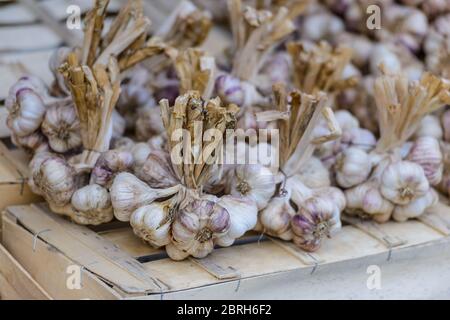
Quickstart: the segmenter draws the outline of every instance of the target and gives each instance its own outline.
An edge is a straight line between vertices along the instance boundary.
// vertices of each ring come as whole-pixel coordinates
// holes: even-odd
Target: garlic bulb
[[[320,160],[316,157],[311,157],[308,161],[300,170],[297,174],[302,182],[308,187],[313,189],[317,188],[326,187],[331,185],[330,178],[330,174],[328,170]]]
[[[115,109],[112,114],[113,132],[112,134],[113,138],[119,138],[123,136],[126,130],[126,122],[125,118],[120,115]]]
[[[351,130],[355,128],[359,128],[360,127],[358,119],[349,112],[350,111],[344,110],[339,110],[334,113],[334,114],[337,121],[340,127],[343,132]]]
[[[222,74],[217,77],[215,84],[215,91],[222,101],[228,104],[235,104],[241,107],[249,106],[257,104],[263,104],[267,103],[267,99],[262,96],[253,85],[247,82],[242,81],[238,78],[228,74]]]
[[[50,147],[57,152],[64,153],[75,148],[80,147],[82,142],[80,132],[80,126],[74,106],[66,106],[53,106],[47,109],[44,120],[41,127],[44,134],[48,139]]]
[[[98,159],[92,171],[91,176],[91,183],[97,184],[109,188],[111,185],[115,175],[117,173],[129,170],[133,164],[133,158],[132,154],[126,151],[116,150],[109,150],[109,151],[102,153]]]
[[[293,235],[293,240],[295,244],[304,250],[309,251],[315,251],[319,248],[324,237],[328,237],[340,227],[340,221],[339,212],[331,200],[317,197],[313,197],[307,200],[292,219],[291,224]]]
[[[219,204],[209,199],[189,199],[188,203],[182,206],[172,226],[172,237],[173,245],[179,250],[183,251],[196,258],[202,258],[209,254],[214,249],[214,241],[227,233],[230,227],[230,216],[227,210]],[[169,255],[172,259],[176,259],[177,257],[170,256],[171,251],[167,251]]]
[[[336,180],[339,186],[346,188],[352,187],[357,185],[365,181],[368,177],[372,169],[372,165],[370,157],[366,152],[356,147],[350,147],[337,156],[335,167],[336,173]]]
[[[114,180],[110,190],[112,203],[114,210],[114,214],[117,219],[121,221],[129,221],[131,214],[138,208],[144,205],[150,204],[157,199],[167,197],[177,193],[180,188],[178,185],[167,189],[151,189],[148,185],[131,174],[126,172],[122,172],[117,175]]]
[[[221,246],[229,246],[233,244],[236,239],[244,235],[248,231],[254,228],[257,222],[258,210],[253,200],[249,198],[226,195],[220,198],[219,202],[217,203],[228,211],[230,218],[230,227],[226,234],[217,239],[216,243]]]
[[[23,88],[14,93],[14,97],[9,97],[5,105],[9,111],[9,115],[7,119],[7,124],[14,134],[18,136],[25,136],[30,134],[39,128],[44,118],[46,108],[40,94],[29,88]]]
[[[450,142],[450,109],[444,112],[441,117],[442,129],[443,127],[444,135],[443,140],[446,142]]]
[[[173,201],[168,200],[163,202],[155,202],[149,205],[143,206],[134,211],[131,216],[130,223],[135,233],[141,238],[148,242],[156,248],[164,246],[170,243],[170,230],[174,218],[175,210]]]
[[[388,165],[381,176],[381,184],[380,189],[382,196],[396,204],[405,205],[427,193],[429,189],[429,183],[421,166],[415,163],[408,161],[398,161]]]
[[[34,167],[39,169],[33,170],[33,182],[36,187],[40,189],[41,193],[48,202],[61,207],[69,203],[75,190],[74,170],[64,159],[57,157],[46,156],[48,157],[41,159],[44,161],[39,160],[33,164]]]
[[[392,215],[393,219],[399,222],[403,222],[411,218],[415,218],[423,214],[426,210],[428,208],[434,205],[438,202],[438,195],[433,189],[429,189],[427,193],[422,196],[417,198],[409,203],[405,205],[397,205],[394,210]]]
[[[440,140],[443,138],[443,130],[440,124],[440,121],[438,117],[434,115],[426,115],[422,120],[419,127],[415,133],[414,136],[416,138],[428,136]]]
[[[56,93],[60,93],[65,95],[69,95],[70,91],[67,87],[65,83],[64,76],[59,72],[59,68],[66,60],[71,51],[71,49],[67,47],[61,47],[56,49],[52,55],[49,60],[49,67],[55,79],[53,87],[56,89]]]
[[[375,147],[376,143],[376,139],[373,133],[366,129],[360,128],[353,128],[342,132],[341,140],[341,147],[344,149],[351,146],[354,146],[366,151],[371,151]]]
[[[354,215],[358,215],[364,218],[369,217],[380,223],[389,220],[393,212],[394,206],[391,202],[384,198],[379,190],[377,181],[368,181],[350,189],[345,190],[345,194],[347,206],[347,213]]]
[[[345,30],[345,26],[342,20],[338,17],[328,12],[320,12],[306,16],[303,22],[301,30],[302,38],[311,40],[316,41],[327,39],[332,39],[338,34]]]
[[[263,232],[277,237],[284,240],[292,240],[291,219],[296,213],[287,200],[288,200],[288,197],[273,197],[263,211],[261,211],[259,215],[259,220],[263,228]]]
[[[169,153],[165,151],[159,150],[151,151],[147,158],[141,167],[136,169],[136,176],[142,180],[148,183],[151,187],[156,188],[165,188],[173,186],[179,184],[180,180],[177,178],[175,173],[171,165],[171,161]]]
[[[263,209],[268,203],[275,190],[275,177],[269,169],[261,165],[256,164],[254,165],[238,165],[235,169],[230,183],[231,185],[231,195],[250,197],[254,200],[259,210]]]
[[[440,147],[439,142],[436,138],[429,136],[424,136],[419,138],[415,140],[412,147],[406,159],[420,165],[424,172],[426,177],[431,185],[435,186],[441,181],[443,173],[443,156]]]
[[[48,142],[45,136],[40,131],[36,131],[31,134],[26,136],[18,136],[13,133],[11,137],[13,144],[26,150],[32,153],[32,154],[47,151],[49,150]]]
[[[370,62],[370,69],[372,74],[377,75],[381,75],[381,70],[380,72],[379,67],[382,63],[385,67],[387,71],[394,73],[400,73],[402,65],[400,60],[391,47],[388,45],[382,43],[374,46],[369,60]]]
[[[108,190],[97,184],[91,184],[79,189],[75,191],[71,199],[71,204],[76,210],[71,218],[79,224],[97,224],[109,222],[113,219],[113,211],[110,197]]]

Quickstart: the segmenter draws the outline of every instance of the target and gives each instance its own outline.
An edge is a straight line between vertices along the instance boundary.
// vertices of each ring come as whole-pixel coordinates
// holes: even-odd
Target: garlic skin
[[[40,95],[30,88],[22,88],[15,93],[10,91],[10,95],[14,93],[14,97],[9,97],[6,102],[5,105],[9,112],[7,120],[7,124],[14,134],[21,137],[31,134],[39,128],[44,118],[46,107]]]
[[[142,167],[136,169],[136,176],[140,179],[148,183],[150,187],[155,188],[166,188],[171,187],[180,183],[180,181],[177,177],[171,165],[170,154],[167,152],[160,150],[155,150],[150,152]]]
[[[65,83],[64,76],[58,70],[61,65],[66,62],[67,58],[71,51],[71,48],[65,47],[61,47],[56,49],[52,55],[49,60],[49,67],[55,79],[53,86],[55,90],[56,88],[57,93],[65,95],[70,95],[70,91],[67,87]]]
[[[366,152],[358,148],[354,147],[350,147],[337,156],[335,167],[336,173],[336,180],[338,185],[344,188],[349,188],[357,185],[367,180],[372,169],[372,165],[370,157]]]
[[[245,93],[242,87],[241,80],[228,74],[223,74],[216,78],[215,86],[215,90],[221,99],[226,102],[230,104],[232,103],[241,106],[245,103]]]
[[[339,110],[334,113],[337,121],[342,131],[347,131],[351,130],[355,128],[359,128],[360,126],[358,119],[349,112],[350,111],[344,110]]]
[[[37,169],[32,171],[34,185],[39,189],[41,194],[43,195],[47,202],[54,204],[56,206],[61,207],[69,203],[76,188],[74,176],[75,174],[73,168],[63,159],[58,157],[46,155],[44,158],[36,161],[32,166]]]
[[[122,172],[117,175],[114,180],[110,190],[112,204],[114,209],[114,216],[121,221],[129,221],[132,214],[136,209],[144,205],[150,204],[157,199],[164,198],[176,194],[180,188],[178,185],[167,189],[154,189],[150,187],[144,182],[140,180],[132,174],[126,172]]]
[[[443,174],[443,157],[439,143],[439,142],[436,138],[429,136],[425,136],[419,138],[415,140],[411,149],[406,159],[417,164],[421,166],[431,186],[436,186],[441,181]]]
[[[11,140],[13,144],[33,154],[42,152],[49,151],[48,141],[44,135],[40,131],[36,131],[29,135],[20,137],[12,133]]]
[[[230,217],[228,211],[220,205],[209,199],[190,199],[187,204],[182,206],[172,226],[172,237],[173,245],[179,250],[183,251],[196,258],[202,258],[211,253],[214,247],[214,241],[227,233],[230,227]],[[169,257],[176,259],[177,257],[170,256],[171,251],[168,251]]]
[[[113,180],[116,173],[130,170],[133,164],[133,157],[131,153],[126,151],[116,150],[109,150],[109,151],[102,153],[98,159],[93,169],[91,174],[91,178],[90,182],[108,188],[111,186]]]
[[[226,234],[218,238],[216,242],[219,245],[224,247],[231,246],[237,238],[241,237],[248,231],[253,229],[257,223],[258,211],[257,207],[253,200],[248,198],[225,195],[217,203],[228,211],[230,218],[230,227]]]
[[[82,142],[80,132],[80,126],[74,106],[63,106],[53,106],[47,109],[44,120],[41,126],[42,131],[47,138],[50,146],[53,150],[59,153],[63,153],[81,146]]]
[[[263,209],[268,203],[275,191],[275,177],[269,169],[261,165],[256,164],[254,165],[238,165],[235,169],[230,183],[231,185],[231,195],[249,197],[254,200],[259,210]]]
[[[79,189],[75,191],[71,199],[72,206],[76,209],[71,217],[76,222],[80,224],[91,224],[95,225],[108,222],[113,219],[113,211],[110,197],[108,190],[97,184],[91,184]]]
[[[332,201],[322,198],[316,197],[312,197],[307,200],[292,219],[291,224],[293,235],[293,242],[303,250],[311,252],[316,251],[321,245],[323,238],[330,237],[333,232],[340,228],[340,222],[339,213]]]
[[[388,165],[381,176],[381,181],[380,190],[382,195],[387,199],[398,205],[405,205],[427,193],[429,189],[429,183],[421,166],[415,163],[408,161],[398,161]]]
[[[438,195],[433,189],[429,189],[429,190],[426,194],[422,196],[417,198],[408,204],[406,205],[400,205],[396,206],[393,212],[393,219],[399,222],[403,222],[409,220],[407,219],[415,218],[423,214],[426,210],[428,208],[438,203]]]
[[[149,243],[154,247],[157,248],[164,246],[170,243],[171,239],[170,231],[175,212],[172,201],[168,200],[163,202],[155,202],[149,205],[143,206],[134,211],[131,217],[130,222],[131,225],[135,234]]]
[[[383,197],[379,190],[377,181],[371,180],[350,189],[345,190],[345,194],[348,214],[361,216],[365,218],[369,217],[380,223],[389,220],[394,209],[394,205],[389,201]]]

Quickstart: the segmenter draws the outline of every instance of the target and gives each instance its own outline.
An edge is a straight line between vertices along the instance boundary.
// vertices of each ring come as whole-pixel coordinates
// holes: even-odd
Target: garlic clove
[[[181,189],[178,185],[170,188],[162,189],[154,189],[150,187],[144,182],[140,180],[132,174],[126,172],[122,172],[115,177],[110,191],[112,204],[114,209],[114,214],[117,219],[121,221],[129,221],[131,214],[138,208],[144,205],[150,204],[157,199],[168,197],[177,193]]]
[[[109,222],[114,218],[113,213],[110,196],[107,189],[95,184],[91,184],[75,191],[71,199],[71,203],[74,208],[80,212],[76,216],[78,221],[85,221],[81,224],[96,224]]]
[[[426,194],[429,189],[429,183],[421,166],[415,163],[408,161],[398,161],[388,165],[382,174],[380,190],[384,197],[396,204],[405,205],[417,198]]]
[[[166,252],[171,259],[176,261],[180,261],[186,259],[189,255],[190,254],[186,252],[177,248],[176,246],[171,243],[169,243],[165,248]]]

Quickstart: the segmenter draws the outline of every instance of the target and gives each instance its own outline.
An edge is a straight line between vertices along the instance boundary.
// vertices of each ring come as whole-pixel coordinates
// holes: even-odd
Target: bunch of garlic
[[[337,184],[344,189],[347,202],[346,212],[364,217],[369,217],[378,222],[384,222],[392,218],[397,221],[402,221],[419,216],[428,208],[436,203],[438,199],[433,187],[442,180],[443,158],[438,139],[430,133],[424,132],[420,127],[421,121],[431,121],[424,116],[436,110],[449,101],[450,97],[447,91],[449,86],[440,79],[425,73],[420,81],[409,84],[406,76],[394,75],[385,75],[378,78],[375,82],[374,92],[379,114],[379,120],[381,136],[374,150],[363,150],[359,148],[349,148],[340,154],[334,167]],[[410,142],[406,143],[416,132],[416,137]]]
[[[212,251],[215,245],[230,246],[236,239],[255,226],[257,219],[257,198],[252,197],[250,193],[246,196],[233,193],[228,195],[206,193],[205,190],[215,190],[209,187],[220,175],[221,165],[210,160],[217,155],[227,129],[231,129],[236,123],[235,116],[238,110],[235,105],[223,106],[219,98],[204,101],[197,91],[189,91],[176,98],[174,106],[170,106],[167,99],[160,101],[162,120],[168,137],[167,150],[155,148],[151,150],[142,165],[135,167],[134,174],[122,172],[116,176],[111,188],[111,197],[115,217],[122,221],[129,221],[135,233],[154,247],[164,247],[169,257],[175,260],[182,260],[189,256],[200,258],[204,257]],[[203,137],[209,130],[217,130],[214,142]],[[191,135],[180,141],[180,129]]]

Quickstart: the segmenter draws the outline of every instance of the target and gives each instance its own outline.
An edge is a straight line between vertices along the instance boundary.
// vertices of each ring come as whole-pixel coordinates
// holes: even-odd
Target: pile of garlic
[[[346,213],[372,218],[379,222],[384,222],[392,218],[397,221],[402,221],[422,215],[427,209],[438,201],[437,192],[431,187],[438,184],[442,180],[443,159],[438,139],[430,135],[420,136],[407,143],[419,126],[424,116],[438,109],[450,101],[449,84],[437,77],[429,74],[424,74],[419,82],[409,83],[405,75],[384,75],[376,79],[374,90],[378,110],[381,136],[373,150],[369,150],[355,146],[344,150],[338,157],[335,164],[336,180],[339,186],[346,189],[345,194],[347,202]]]

